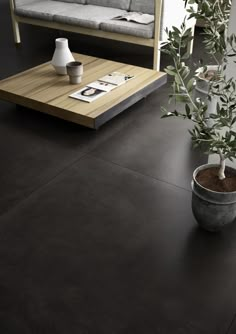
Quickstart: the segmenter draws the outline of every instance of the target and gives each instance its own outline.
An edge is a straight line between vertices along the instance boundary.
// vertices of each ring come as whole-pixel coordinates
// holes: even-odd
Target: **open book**
[[[147,14],[136,12],[130,12],[113,18],[115,20],[123,20],[130,21],[142,24],[149,24],[153,22],[154,22],[154,15]]]
[[[87,102],[92,102],[102,96],[111,91],[117,87],[123,84],[134,77],[134,76],[128,74],[117,72],[112,72],[93,82],[88,84],[86,86],[70,95],[69,96],[73,98],[81,100]]]
[[[133,78],[133,76],[119,72],[112,72],[99,79],[99,81],[106,82],[104,83],[109,83],[113,85],[118,86],[124,83]]]

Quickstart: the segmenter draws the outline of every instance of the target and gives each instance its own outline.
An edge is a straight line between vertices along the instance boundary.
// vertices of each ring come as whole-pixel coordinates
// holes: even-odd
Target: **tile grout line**
[[[179,189],[183,190],[187,192],[191,192],[191,191],[182,187],[176,185],[169,182],[164,181],[147,174],[144,174],[135,170],[129,168],[118,164],[113,162],[96,156],[91,153],[91,151],[88,151],[81,156],[70,164],[68,165],[56,174],[49,180],[42,184],[31,192],[25,197],[21,200],[20,200],[14,205],[1,214],[0,213],[0,218],[1,218],[5,215],[6,215],[12,210],[19,206],[29,199],[34,193],[36,193],[48,185],[56,178],[62,174],[66,170],[74,165],[79,161],[88,156],[98,160],[103,161],[112,165],[117,166],[121,168],[129,171],[138,175],[160,182],[164,184],[167,184],[176,188]]]
[[[228,329],[227,329],[225,334],[230,334],[230,331],[234,322],[236,319],[236,313],[235,313],[232,320],[229,325]]]
[[[158,181],[162,183],[167,184],[174,187],[185,191],[190,193],[192,191],[187,189],[171,183],[157,178],[147,174],[144,174],[140,172],[135,170],[121,165],[112,161],[104,159],[92,154],[91,152],[88,152],[87,155],[92,157],[98,160],[100,160],[114,165],[127,170],[129,171],[137,174],[148,178],[153,180]]]
[[[55,179],[62,174],[66,170],[69,168],[70,168],[87,155],[89,154],[85,153],[84,154],[65,167],[51,178],[47,181],[38,186],[37,188],[33,190],[21,200],[17,201],[14,205],[5,211],[1,214],[0,215],[0,219],[5,215],[9,214],[10,211],[21,205],[26,201],[33,195],[48,185]]]

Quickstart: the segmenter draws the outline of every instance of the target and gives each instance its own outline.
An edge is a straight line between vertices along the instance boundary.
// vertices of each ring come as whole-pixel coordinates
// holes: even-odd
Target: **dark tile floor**
[[[10,103],[0,102],[0,333],[5,334],[208,334],[236,334],[235,318],[236,310],[236,228],[232,226],[219,234],[206,233],[198,228],[191,212],[191,197],[190,184],[191,174],[195,166],[206,161],[205,157],[191,150],[190,138],[187,133],[188,124],[174,119],[161,120],[160,105],[167,105],[168,84],[129,109],[96,131],[84,128],[31,110],[17,109]],[[0,79],[51,59],[54,47],[54,39],[63,33],[40,28],[22,26],[22,46],[16,48],[13,42],[8,4],[8,0],[1,0],[0,9],[1,32],[0,37]],[[71,50],[150,67],[152,62],[150,49],[71,35],[67,35],[70,39]],[[201,45],[198,37],[195,47],[195,59],[200,56]],[[167,59],[162,60],[162,68]]]

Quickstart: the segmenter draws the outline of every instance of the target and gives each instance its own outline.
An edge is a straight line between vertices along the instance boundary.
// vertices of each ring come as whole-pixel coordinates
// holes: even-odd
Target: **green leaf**
[[[181,80],[178,74],[176,74],[175,77],[175,82],[179,85],[181,85]]]
[[[185,108],[186,114],[188,118],[192,118],[190,117],[191,115],[191,110],[188,104],[185,104]]]
[[[190,55],[189,51],[188,53],[187,51],[182,57],[183,60],[189,59]]]
[[[196,78],[193,78],[189,80],[187,84],[187,89],[188,91],[192,91],[195,85],[196,80],[194,79]]]
[[[175,67],[171,65],[170,65],[166,67],[168,70],[173,71],[175,70]]]
[[[175,76],[176,74],[177,73],[172,70],[167,69],[169,68],[165,68],[164,71],[171,76]]]

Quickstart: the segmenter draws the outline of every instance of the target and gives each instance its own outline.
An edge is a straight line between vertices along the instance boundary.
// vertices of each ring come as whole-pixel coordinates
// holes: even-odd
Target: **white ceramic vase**
[[[55,41],[56,46],[51,63],[55,69],[56,73],[60,75],[66,75],[67,73],[66,64],[72,61],[74,61],[74,58],[70,51],[70,50],[68,46],[68,39],[64,38],[57,38]]]

